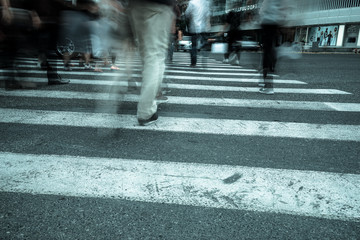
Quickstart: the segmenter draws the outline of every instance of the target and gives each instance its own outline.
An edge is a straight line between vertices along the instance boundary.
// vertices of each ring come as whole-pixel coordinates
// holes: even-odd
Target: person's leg
[[[157,105],[155,101],[155,98],[163,78],[165,67],[165,61],[169,39],[169,35],[173,13],[170,6],[160,4],[143,2],[143,4],[134,6],[130,11],[134,27],[135,33],[139,42],[139,48],[143,61],[143,75],[140,99],[138,105],[137,116],[139,120],[145,120],[151,118],[157,111]]]
[[[17,40],[16,35],[11,35],[8,33],[5,40],[1,42],[1,46],[2,54],[0,54],[1,64],[1,68],[3,68],[9,72],[6,75],[5,84],[5,88],[8,89],[22,88],[21,84],[16,81],[15,78],[16,74],[15,65],[15,60],[18,46],[17,45]],[[5,75],[5,72],[1,73]]]
[[[262,26],[263,36],[263,77],[266,78],[268,73],[269,72],[274,70],[275,62],[275,47],[276,33],[273,32],[276,30],[275,26],[271,25],[264,25]]]
[[[262,93],[269,94],[273,94],[274,93],[273,86],[273,78],[272,76],[268,76],[269,72],[273,72],[275,71],[276,59],[275,48],[275,44],[277,33],[277,26],[271,25],[264,25],[262,26],[263,36],[263,71],[264,87],[260,89],[261,94]]]
[[[198,50],[197,48],[199,35],[197,34],[195,34],[191,36],[192,44],[192,48],[190,53],[191,55],[191,66],[196,66],[197,62],[197,54]]]
[[[229,35],[230,33],[228,32],[227,36],[227,40],[226,38],[228,46],[227,51],[224,55],[224,59],[223,62],[225,63],[229,63],[229,57],[231,53],[232,49],[232,42]]]

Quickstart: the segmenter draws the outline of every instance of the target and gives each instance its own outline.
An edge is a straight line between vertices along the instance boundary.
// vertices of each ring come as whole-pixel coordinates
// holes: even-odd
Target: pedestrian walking
[[[4,35],[0,41],[2,54],[1,59],[3,67],[10,70],[10,75],[5,82],[5,88],[9,89],[30,88],[35,88],[37,84],[16,80],[16,71],[15,60],[21,48],[29,50],[33,49],[37,50],[41,64],[47,72],[48,84],[64,84],[69,83],[69,80],[62,79],[57,73],[56,65],[50,66],[48,59],[50,52],[54,51],[58,34],[59,14],[65,6],[56,0],[36,0],[32,1],[10,0],[1,0],[0,4],[2,8],[1,15],[1,28]]]
[[[264,0],[261,7],[260,12],[260,16],[262,32],[263,48],[263,82],[259,83],[260,88],[259,92],[265,94],[274,94],[273,81],[273,77],[271,74],[275,73],[276,59],[276,48],[278,33],[278,29],[285,23],[286,19],[286,12],[288,7],[287,0]]]
[[[85,63],[80,60],[79,66],[84,68],[84,70],[94,70],[90,63],[92,51],[91,36],[92,30],[92,21],[99,19],[99,7],[97,3],[93,0],[77,0],[76,4],[76,8],[69,11],[64,11],[62,15],[62,36],[70,36],[74,43],[76,47],[76,52],[81,54],[82,59]],[[71,70],[71,56],[69,52],[65,52],[63,58],[64,56],[64,70],[69,71]]]
[[[129,3],[131,22],[136,39],[137,37],[138,46],[143,63],[142,82],[140,97],[137,109],[137,117],[139,125],[144,126],[148,125],[157,121],[158,117],[157,108],[156,97],[163,79],[165,68],[165,63],[167,52],[172,21],[174,14],[173,10],[174,0],[133,0]]]
[[[181,13],[180,9],[176,3],[174,6],[173,10],[174,12],[174,17],[172,21],[172,24],[170,36],[169,46],[167,59],[167,63],[172,63],[173,59],[173,53],[176,49],[176,43],[178,40],[179,30],[179,26],[178,28],[177,24],[180,19]]]
[[[59,38],[60,30],[60,16],[63,11],[70,8],[62,2],[57,0],[33,0],[32,3],[33,8],[37,13],[40,19],[40,26],[35,32],[36,47],[38,51],[38,65],[43,69],[47,70],[48,83],[51,85],[56,84],[66,84],[70,82],[69,80],[61,77],[58,73],[56,64],[50,64],[49,61],[50,55],[54,52],[56,48],[56,44]]]
[[[195,67],[197,63],[197,53],[200,48],[205,44],[205,33],[209,32],[210,28],[210,15],[211,17],[210,9],[210,5],[208,0],[190,0],[187,8],[185,12],[185,16],[188,22],[188,30],[191,35],[192,39],[191,60],[191,67]]]
[[[224,58],[223,63],[229,63],[229,58],[230,54],[234,51],[236,55],[235,65],[239,65],[240,61],[240,48],[237,47],[236,49],[233,48],[233,44],[237,42],[235,41],[241,40],[241,33],[240,29],[241,21],[241,13],[234,10],[231,10],[226,16],[224,28],[222,34],[227,31],[226,39],[228,46],[227,52],[224,54]]]

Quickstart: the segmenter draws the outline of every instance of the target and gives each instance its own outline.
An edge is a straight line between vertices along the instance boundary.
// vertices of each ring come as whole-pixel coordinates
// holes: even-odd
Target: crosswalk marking
[[[311,101],[294,101],[272,100],[235,99],[227,98],[212,98],[190,97],[169,96],[168,104],[199,105],[212,106],[235,107],[261,108],[282,109],[294,109],[298,110],[321,111],[357,112],[360,112],[360,104],[358,103],[321,102]],[[137,102],[139,98],[139,95],[127,94],[120,97],[121,93],[117,94],[103,93],[96,93],[84,92],[79,95],[79,92],[69,91],[44,90],[40,91],[36,90],[19,91],[10,91],[0,90],[0,96],[24,97],[43,98],[74,99],[99,100],[112,100],[121,99],[121,101],[132,102]]]
[[[170,89],[191,90],[221,91],[242,92],[249,92],[256,93],[259,91],[259,87],[240,87],[228,86],[208,85],[184,84],[166,83],[165,86]],[[351,93],[335,89],[319,89],[289,88],[277,88],[274,90],[278,93],[301,94],[312,94],[333,95],[331,94],[347,95],[351,94]],[[72,79],[71,83],[75,84],[90,85],[97,85],[118,86],[126,86],[128,82],[122,81],[96,80],[82,80]],[[31,78],[27,77],[25,80],[37,83],[41,83],[45,82],[45,79],[42,80],[38,78]],[[19,77],[18,79],[24,79]]]
[[[115,158],[102,158],[59,155],[40,155],[0,152],[0,191],[39,194],[51,194],[80,197],[115,198],[138,201],[266,212],[281,213],[349,221],[360,222],[360,174],[350,174],[234,166]],[[132,94],[110,94],[108,90],[114,86],[119,86],[118,90],[125,92],[127,85],[125,70],[119,72],[57,71],[61,75],[70,78],[71,84],[92,85],[104,90],[100,93],[65,91],[50,89],[4,91],[0,89],[0,97],[18,97],[98,100],[93,113],[70,111],[55,111],[0,108],[0,124],[25,124],[41,126],[57,126],[91,128],[96,128],[100,134],[116,129],[125,129],[133,131],[171,133],[175,132],[193,134],[227,136],[245,136],[265,138],[283,138],[321,140],[336,142],[360,142],[360,125],[332,124],[321,124],[233,119],[218,119],[160,116],[159,121],[151,126],[139,127],[135,115],[114,114],[114,110],[119,101],[136,102],[140,96]],[[257,84],[261,76],[257,70],[221,64],[212,59],[200,60],[197,69],[189,68],[190,58],[188,54],[180,54],[173,64],[167,66],[167,72],[164,86],[171,89],[185,90],[229,92],[258,92]],[[168,104],[274,109],[360,113],[360,103],[242,99],[240,94],[239,99],[195,97],[169,96]],[[314,89],[305,82],[297,80],[287,80],[274,78],[276,97],[278,93],[326,95],[351,95],[352,93],[335,89]],[[39,77],[19,77],[19,80],[41,83],[47,83],[46,72],[35,69],[36,59],[22,58],[19,72],[23,74],[35,74]],[[135,60],[130,63],[134,70],[133,79],[140,79],[141,61]],[[254,87],[233,86],[238,83],[254,83]],[[280,84],[300,85],[284,89]],[[97,108],[104,108],[108,113],[99,113]],[[62,60],[54,60],[58,65],[62,65]],[[220,82],[226,83],[232,86],[223,86]],[[5,75],[10,71],[0,70]],[[126,64],[123,60],[117,64]],[[190,81],[199,81],[193,85]],[[4,76],[0,76],[0,80],[4,80]],[[175,83],[179,79],[183,83]]]
[[[239,67],[237,68],[227,66],[223,66],[219,67],[219,64],[213,65],[211,63],[210,68],[206,69],[206,70],[214,72],[214,71],[223,72],[229,71],[234,72],[257,72],[257,70],[255,69],[251,69]],[[36,63],[33,61],[28,60],[24,60],[22,61],[18,61],[18,63],[17,67],[24,68],[24,67],[31,68],[37,68]],[[177,64],[171,64],[166,66],[166,71],[168,71],[174,69],[186,70],[190,70],[194,71],[194,68],[189,66],[177,66]],[[133,67],[140,67],[143,65],[139,62],[130,62],[129,65]],[[50,61],[51,65],[56,64],[57,67],[63,67],[64,65],[63,63],[56,61],[57,62]],[[83,70],[83,67],[80,67],[76,64],[79,62],[75,62],[73,66],[70,68],[77,70]],[[125,62],[117,62],[118,66],[123,67],[127,66]],[[109,69],[109,67],[100,67],[105,70]],[[99,65],[102,66],[102,64]]]
[[[158,124],[147,126],[146,130],[166,132],[176,132],[200,134],[211,134],[222,135],[245,136],[277,137],[316,139],[322,139],[336,141],[351,141],[360,142],[360,126],[356,125],[315,124],[305,123],[280,122],[262,121],[239,120],[217,119],[187,118],[165,117],[161,117]],[[82,113],[78,112],[29,110],[0,108],[0,122],[5,123],[32,124],[36,124],[56,126],[69,126],[118,129],[144,130],[144,127],[138,126],[135,116],[131,115],[124,115],[101,113]]]
[[[170,78],[173,80],[199,81],[205,81],[209,82],[213,81],[222,82],[245,83],[258,83],[261,78],[256,77],[252,78],[234,78],[208,77],[204,76],[200,77],[185,76],[177,75],[166,75],[165,78]],[[68,76],[78,76],[80,75],[84,77],[88,76],[92,78],[94,77],[107,77],[122,78],[127,79],[129,76],[123,73],[106,73],[84,72],[74,72],[58,71],[58,73],[65,77]],[[37,74],[43,74],[43,81],[41,78],[27,77],[19,77],[17,78],[26,81],[39,82],[48,81],[45,75],[46,73],[42,71],[33,71],[30,73]],[[306,83],[301,81],[295,80],[287,80],[278,79],[274,80],[274,84],[293,84],[306,85]],[[132,78],[140,79],[142,74],[131,74]],[[4,76],[0,76],[1,81],[7,78]],[[71,77],[75,80],[76,78]]]
[[[209,71],[205,72],[189,71],[183,72],[185,71],[175,70],[168,70],[165,72],[170,73],[176,73],[189,74],[193,75],[193,78],[195,77],[194,75],[210,75],[208,76],[214,75],[218,75],[220,74],[217,72],[211,72]],[[253,73],[239,72],[237,73],[222,73],[219,75],[231,76],[237,77],[242,76],[250,76],[259,77],[263,76],[259,73]],[[118,73],[98,72],[88,71],[85,75],[96,75],[111,76],[115,76],[122,75]],[[44,71],[24,69],[19,69],[18,73],[23,72],[35,74],[38,73],[44,73]],[[84,73],[85,72],[80,72],[74,71],[70,73],[73,75],[84,75]],[[69,71],[58,71],[59,74],[69,74]],[[2,72],[6,73],[12,71],[10,70],[1,70],[0,72]],[[136,76],[140,76],[138,73]],[[207,77],[208,80],[211,77]]]
[[[48,194],[68,196],[124,199],[134,201],[139,201],[242,210],[281,213],[360,222],[360,175],[354,174],[333,173],[279,169],[271,169],[221,165],[189,163],[113,158],[80,157],[61,155],[37,155],[0,152],[0,191],[36,194]]]

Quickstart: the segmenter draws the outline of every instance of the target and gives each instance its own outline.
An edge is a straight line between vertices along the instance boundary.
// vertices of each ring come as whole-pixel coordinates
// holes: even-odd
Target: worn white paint
[[[190,74],[193,76],[186,76],[186,78],[192,78],[190,79],[198,78],[197,74],[198,75],[202,75],[209,76],[205,78],[208,79],[213,78],[210,76],[216,75],[231,76],[236,78],[241,76],[260,77],[262,76],[262,74],[255,72],[246,71],[232,72],[217,72],[205,71],[207,72],[195,71],[173,70],[166,70],[166,73],[186,74]],[[60,74],[64,74],[92,76],[127,76],[126,74],[119,72],[121,73],[107,72],[102,72],[86,71],[88,72],[80,71],[56,71]],[[36,70],[28,69],[23,68],[18,70],[19,73],[36,74],[41,74],[45,72],[45,71]],[[6,73],[11,72],[11,70],[0,70],[0,73]],[[140,74],[131,74],[131,76],[136,77],[138,77],[142,75]],[[174,77],[171,75],[169,75],[169,77]],[[276,76],[278,75],[274,75],[272,76]]]
[[[185,84],[166,83],[162,85],[170,89],[191,90],[195,90],[218,91],[243,92],[258,93],[260,87],[241,87],[229,86],[207,85]],[[318,94],[332,95],[334,94],[345,95],[352,94],[341,90],[333,89],[328,89],[294,88],[275,88],[275,93],[300,94]],[[127,82],[123,81],[126,79],[120,79],[120,81],[114,80],[115,81],[107,80],[83,80],[71,79],[71,83],[75,84],[90,85],[120,86],[127,86]],[[32,78],[28,77],[24,80],[31,82],[40,83],[45,83],[47,79],[41,78]],[[19,81],[23,78],[18,78]],[[253,80],[254,83],[258,81]]]
[[[246,83],[253,83],[257,84],[261,78],[259,77],[243,77],[227,78],[207,76],[196,76],[170,75],[164,75],[165,82],[175,80],[198,81],[204,81],[209,82],[213,81],[220,82]],[[125,80],[129,77],[125,74],[115,73],[99,73],[91,72],[87,73],[81,72],[74,72],[75,74],[67,72],[63,72],[62,76],[66,77],[67,75],[71,75],[71,81],[75,80],[79,82],[86,80],[87,76],[89,78],[99,77],[99,79],[104,79],[104,77],[112,78],[116,79]],[[32,73],[39,74],[43,75],[40,77],[17,77],[18,80],[34,82],[46,82],[47,80],[46,73],[38,71]],[[296,80],[284,79],[273,79],[274,84],[293,84],[306,85],[307,83],[300,81]],[[132,79],[141,79],[141,74],[132,74]],[[79,76],[80,74],[85,79],[77,79],[73,76]],[[4,80],[7,76],[0,76],[0,80]],[[85,81],[83,84],[88,82]]]
[[[210,106],[236,107],[259,108],[282,109],[318,111],[329,111],[352,112],[360,112],[360,103],[350,103],[328,102],[304,101],[294,101],[272,100],[239,99],[223,98],[211,98],[187,97],[169,96],[167,104],[197,105]],[[45,90],[29,90],[25,91],[21,90],[7,91],[0,89],[0,96],[23,97],[45,98],[68,99],[102,100],[115,100],[127,102],[137,102],[139,98],[139,95],[127,94],[101,93],[85,92],[79,94],[79,92],[67,91]],[[126,93],[125,83],[122,90],[120,86],[119,91],[123,90]]]
[[[171,117],[160,117],[158,123],[145,127],[139,127],[135,116],[104,113],[89,113],[77,112],[55,111],[29,110],[0,108],[0,123],[36,124],[56,126],[90,127],[95,128],[125,129],[136,130],[148,130],[166,132],[180,132],[196,134],[213,134],[222,135],[245,136],[274,137],[296,138],[309,139],[321,139],[335,141],[351,141],[360,142],[360,125],[354,125],[317,124],[303,123],[281,122],[261,121],[239,120],[217,119],[187,118]],[[106,108],[112,106],[102,106]]]
[[[81,157],[61,155],[35,155],[4,152],[0,152],[0,191],[36,194],[46,194],[68,196],[123,199],[133,201],[139,201],[216,208],[279,213],[360,222],[360,175],[356,174],[330,173],[322,172],[279,169],[256,168],[239,166],[158,161],[112,158]]]

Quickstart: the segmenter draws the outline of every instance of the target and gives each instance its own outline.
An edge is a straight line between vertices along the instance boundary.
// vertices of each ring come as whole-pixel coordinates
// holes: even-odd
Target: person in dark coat
[[[5,82],[5,88],[10,89],[27,88],[31,87],[32,88],[36,87],[36,84],[22,81],[17,81],[16,78],[15,60],[20,48],[33,48],[39,50],[43,56],[48,56],[50,51],[55,49],[58,22],[56,20],[57,15],[50,9],[58,11],[60,2],[57,0],[35,0],[31,1],[21,0],[1,0],[2,11],[1,16],[1,30],[3,28],[4,36],[1,40],[1,47],[2,53],[1,62],[4,68],[8,69],[10,72]],[[47,70],[48,84],[62,84],[70,82],[61,78],[57,73],[56,66],[51,67],[45,57],[44,57],[43,68]],[[28,42],[33,42],[29,47]],[[28,41],[28,39],[32,39],[33,41]],[[27,41],[27,45],[23,44]],[[55,6],[51,4],[57,4]]]

